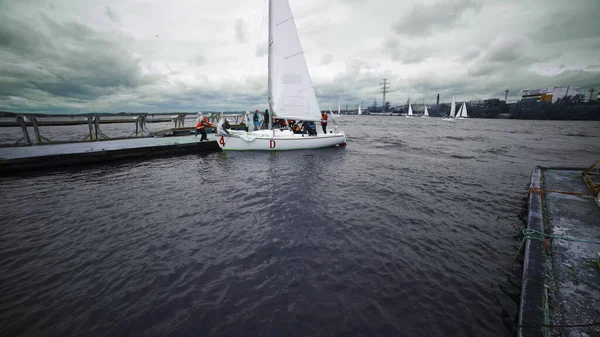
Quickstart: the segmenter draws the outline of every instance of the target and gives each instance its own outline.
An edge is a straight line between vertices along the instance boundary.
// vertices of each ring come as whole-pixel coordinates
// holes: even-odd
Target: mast
[[[268,124],[268,128],[272,130],[272,122],[274,114],[272,107],[273,106],[272,101],[272,81],[271,77],[272,61],[272,50],[271,46],[273,42],[273,36],[272,25],[273,19],[272,4],[272,0],[267,0],[269,1],[268,6],[268,64],[268,91],[269,111],[270,111]]]

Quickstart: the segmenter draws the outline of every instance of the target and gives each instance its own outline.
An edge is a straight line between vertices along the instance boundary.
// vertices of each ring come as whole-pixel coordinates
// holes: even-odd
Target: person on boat
[[[324,110],[321,112],[322,116],[321,123],[322,129],[324,134],[326,134],[327,122],[328,117]]]
[[[311,121],[309,123],[310,130],[309,128],[309,135],[317,136],[317,131],[315,122]]]
[[[317,136],[316,129],[313,122],[308,121],[304,121],[303,124],[303,129],[304,133],[306,133],[310,136]]]
[[[199,123],[202,119],[202,114],[203,116],[202,112],[198,112],[197,115],[197,117],[194,123],[195,124]]]
[[[227,119],[225,118],[223,122],[221,123],[217,129],[218,134],[221,135],[230,135],[229,131],[227,130],[231,127]]]
[[[196,131],[195,136],[196,138],[199,132],[201,135],[201,137],[200,141],[207,140],[208,140],[206,133],[206,128],[209,127],[214,127],[214,125],[209,122],[207,117],[202,117],[202,113],[200,111],[198,114],[199,118],[203,118],[196,124]]]
[[[294,121],[292,124],[292,130],[294,134],[301,134],[303,133],[301,124]]]
[[[269,113],[268,109],[265,109],[263,120],[262,130],[263,129],[268,129]]]
[[[255,110],[255,112],[253,116],[254,130],[259,130],[259,126],[260,118],[258,111],[259,110]]]
[[[246,111],[245,122],[245,131],[248,132],[249,130],[249,128],[252,123],[249,111]]]

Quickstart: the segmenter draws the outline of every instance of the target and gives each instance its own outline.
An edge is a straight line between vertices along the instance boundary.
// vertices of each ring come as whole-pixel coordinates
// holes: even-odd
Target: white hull
[[[291,150],[314,149],[338,146],[338,145],[345,146],[346,142],[345,134],[342,132],[323,134],[319,134],[316,136],[309,136],[305,134],[295,134],[288,130],[275,130],[275,136],[272,130],[266,130],[253,132],[235,131],[230,130],[231,135],[217,135],[216,139],[220,146],[224,150],[245,151],[249,150],[254,151],[280,151]]]

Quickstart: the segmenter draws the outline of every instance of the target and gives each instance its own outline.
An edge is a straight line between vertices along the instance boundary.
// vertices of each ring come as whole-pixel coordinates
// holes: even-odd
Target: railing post
[[[23,137],[25,141],[28,145],[31,145],[31,141],[29,136],[26,124],[23,116],[17,116],[17,121],[20,125],[23,133]]]
[[[93,126],[94,118],[95,117],[89,116],[88,119],[89,134],[89,138],[90,140],[94,140]]]
[[[99,140],[100,135],[99,122],[100,117],[98,116],[94,116],[94,120],[95,134],[95,140]]]
[[[31,123],[32,123],[33,128],[36,142],[36,144],[41,144],[42,142],[40,135],[39,129],[36,116],[32,115],[28,115],[28,119],[29,118]]]

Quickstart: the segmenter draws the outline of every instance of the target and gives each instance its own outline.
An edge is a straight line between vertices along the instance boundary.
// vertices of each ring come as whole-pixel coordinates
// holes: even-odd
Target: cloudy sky
[[[103,0],[91,1],[69,0],[0,0],[0,110],[48,112],[191,111],[231,111],[267,108],[267,0]],[[600,90],[600,0],[589,0],[290,0],[307,61],[322,109],[337,107],[337,100],[352,107],[363,100],[366,107],[376,99],[381,104],[380,81],[388,77],[391,89],[387,99],[395,106],[408,100],[434,103],[437,92],[445,102],[453,95],[459,100],[503,98],[505,88],[510,89],[509,101],[520,98],[521,90],[559,85],[580,86],[585,93],[591,86]]]

